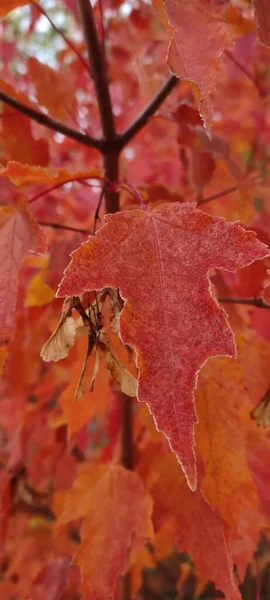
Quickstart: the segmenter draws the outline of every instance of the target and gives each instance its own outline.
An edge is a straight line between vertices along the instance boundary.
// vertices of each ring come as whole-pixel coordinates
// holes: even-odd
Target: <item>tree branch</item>
[[[132,470],[134,467],[133,444],[133,402],[131,398],[122,393],[121,394],[121,400],[122,404],[121,419],[122,419],[121,428],[122,441],[121,448],[121,462],[123,466],[127,469]]]
[[[100,117],[104,138],[107,142],[116,139],[116,134],[111,99],[110,95],[105,62],[103,52],[98,37],[91,2],[88,0],[78,0],[78,4],[81,16],[85,42],[87,48],[88,56],[91,67],[92,75],[97,98]]]
[[[38,221],[38,223],[40,226],[53,228],[62,230],[69,231],[90,235],[92,232],[89,230],[82,229],[71,226],[64,225],[52,222],[48,222]]]
[[[114,119],[106,68],[105,57],[98,36],[91,3],[89,0],[78,0],[78,4],[81,16],[85,42],[87,49],[97,98],[98,106],[104,139],[104,147],[100,150],[103,154],[103,159],[106,179],[112,184],[117,183],[119,176],[119,149],[117,143],[118,140],[115,128]],[[117,191],[111,187],[107,186],[104,191],[105,202],[106,206],[106,213],[113,213],[119,211],[119,195]]]
[[[59,121],[55,120],[38,110],[24,104],[0,90],[0,101],[1,101],[38,123],[50,129],[68,137],[84,145],[93,147],[101,151],[104,145],[103,140],[99,140],[73,129]]]
[[[266,309],[270,309],[270,304],[267,303],[264,299],[260,297],[256,298],[239,298],[221,297],[217,300],[221,303],[226,303],[255,306],[256,307]]]
[[[104,142],[111,144],[111,148],[107,148],[102,151],[105,176],[107,183],[104,187],[105,207],[106,213],[116,213],[119,209],[119,194],[114,185],[119,180],[119,155],[121,148],[117,145],[119,138],[116,133],[106,68],[105,55],[99,41],[91,4],[88,0],[78,0],[79,7],[82,20],[85,42],[87,47],[96,93],[101,123],[103,132]],[[122,393],[121,418],[121,463],[128,469],[133,469],[133,409],[132,400]],[[129,600],[131,596],[131,580],[130,573],[127,572],[123,577],[122,584],[122,600]],[[97,213],[100,206],[98,205]]]
[[[238,190],[237,186],[233,186],[231,187],[216,193],[199,201],[197,204],[197,206],[199,206],[207,203],[211,201],[219,198],[228,194],[230,194]]]
[[[177,84],[180,80],[171,74],[167,80],[148,105],[129,127],[123,133],[119,135],[119,140],[118,144],[121,149],[133,139],[142,128],[147,124],[149,120],[154,114]]]

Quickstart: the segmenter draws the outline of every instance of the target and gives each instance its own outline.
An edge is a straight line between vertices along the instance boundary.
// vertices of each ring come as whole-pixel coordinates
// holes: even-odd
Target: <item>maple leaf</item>
[[[76,105],[75,88],[63,72],[54,70],[47,65],[40,62],[32,56],[27,63],[29,75],[36,89],[36,92],[39,104],[46,107],[50,114],[60,119],[70,119],[70,115],[76,114]],[[54,95],[51,94],[51,89],[54,89]]]
[[[209,504],[200,490],[191,492],[183,478],[177,471],[177,463],[173,454],[163,450],[161,444],[150,442],[142,455],[137,469],[154,501],[153,519],[158,533],[157,541],[163,537],[163,529],[166,533],[169,523],[172,522],[172,530],[170,535],[175,539],[180,552],[185,551],[189,553],[196,564],[202,576],[213,579],[217,587],[221,589],[229,599],[240,600],[240,596],[233,577],[233,564],[229,541],[226,535],[226,526],[218,510]],[[165,550],[165,555],[170,552]],[[165,538],[169,537],[167,532]]]
[[[57,185],[63,184],[72,180],[86,179],[88,178],[100,176],[101,170],[96,168],[86,171],[71,172],[64,168],[55,169],[51,168],[47,169],[40,166],[34,166],[15,161],[9,161],[6,167],[0,170],[0,176],[8,179],[15,185],[19,187],[25,185],[33,183],[34,184]]]
[[[244,508],[257,509],[257,494],[248,465],[246,453],[246,446],[250,422],[250,402],[245,387],[241,371],[240,356],[236,360],[232,361],[226,358],[211,359],[203,369],[200,375],[196,395],[199,425],[196,429],[196,443],[197,451],[202,459],[205,466],[205,472],[201,482],[201,486],[204,496],[211,506],[217,508],[230,534],[230,542],[237,538],[239,520]],[[241,355],[241,347],[237,350]]]
[[[63,524],[75,519],[85,517],[81,533],[81,544],[74,561],[80,566],[82,573],[82,591],[89,597],[99,600],[112,597],[118,576],[125,572],[127,564],[127,553],[132,541],[132,534],[136,535],[136,543],[144,543],[146,539],[152,536],[151,514],[152,510],[152,500],[144,490],[142,482],[137,474],[117,465],[101,465],[93,466],[88,464],[83,466],[79,476],[66,496],[62,514],[59,518],[58,523]]]
[[[235,356],[234,336],[228,325],[226,315],[212,297],[207,272],[213,268],[221,268],[233,271],[269,254],[267,247],[256,240],[254,232],[246,232],[236,223],[227,223],[221,218],[210,216],[198,210],[193,203],[179,204],[158,205],[153,211],[136,210],[106,216],[106,223],[97,234],[72,254],[72,261],[66,270],[57,295],[62,296],[82,293],[87,290],[100,289],[107,287],[119,288],[122,296],[126,301],[120,320],[120,331],[123,342],[135,348],[140,371],[138,395],[139,400],[146,401],[155,420],[157,428],[165,433],[181,464],[191,488],[196,489],[196,469],[193,445],[193,425],[197,422],[193,396],[198,371],[210,356],[221,355]]]
[[[16,207],[7,206],[1,208],[0,217],[0,256],[1,266],[0,287],[0,323],[1,337],[2,341],[9,341],[12,336],[15,324],[14,324],[16,300],[16,294],[18,281],[19,269],[25,256],[29,251],[41,254],[45,252],[46,248],[46,241],[45,234],[33,218],[27,209],[26,205],[23,202]]]
[[[216,0],[189,0],[152,0],[164,26],[170,33],[171,40],[169,46],[167,63],[170,69],[175,75],[192,83],[196,94],[201,99],[201,109],[206,125],[208,125],[211,105],[210,96],[222,74],[222,68],[220,60],[220,56],[225,48],[236,38],[252,31],[254,27],[251,22],[245,20],[239,12],[230,4],[229,0],[220,1]]]
[[[5,105],[2,112],[2,138],[4,147],[9,157],[12,157],[23,162],[33,164],[37,163],[43,166],[47,165],[49,160],[49,148],[47,140],[41,138],[39,139],[35,139],[32,132],[31,122],[27,116],[19,114],[15,109]],[[18,127],[24,140],[24,144],[18,144]]]

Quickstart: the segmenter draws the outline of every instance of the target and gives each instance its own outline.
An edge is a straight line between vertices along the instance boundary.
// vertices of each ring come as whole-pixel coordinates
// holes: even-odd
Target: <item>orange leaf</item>
[[[47,65],[38,61],[36,58],[32,57],[28,61],[28,71],[31,79],[35,87],[39,104],[46,107],[50,115],[63,120],[67,119],[70,120],[71,115],[76,113],[76,105],[77,105],[74,86],[70,80],[62,71],[55,71]]]
[[[28,185],[32,183],[35,184],[54,185],[63,184],[67,182],[90,178],[99,177],[101,172],[100,169],[93,168],[89,171],[70,172],[70,171],[64,168],[55,169],[53,168],[47,169],[40,166],[32,166],[14,161],[9,161],[6,168],[2,169],[0,172],[1,177],[9,179],[14,185],[18,186]]]
[[[160,444],[149,444],[148,449],[143,452],[139,466],[139,472],[154,502],[153,520],[159,533],[164,529],[172,536],[172,540],[176,540],[179,551],[188,551],[203,576],[214,580],[217,587],[221,589],[229,599],[240,600],[240,596],[235,584],[233,576],[233,563],[223,521],[217,510],[212,508],[205,499],[201,491],[197,490],[193,492],[187,487],[186,483],[178,473],[176,460],[172,453],[162,451]]]
[[[250,404],[243,381],[240,361],[226,358],[220,358],[209,361],[200,375],[196,397],[199,423],[196,429],[196,440],[198,451],[203,460],[205,467],[205,474],[202,480],[202,490],[208,502],[219,510],[220,514],[226,523],[232,540],[237,534],[238,524],[241,513],[245,508],[257,508],[257,493],[248,466],[246,454],[246,445],[250,421],[249,413],[250,409]]]
[[[33,3],[33,2],[37,4],[39,0],[0,0],[0,17],[2,17],[6,15],[10,12],[18,7],[24,6],[24,5]]]
[[[132,542],[132,534],[136,535],[136,542],[144,543],[147,538],[152,535],[151,519],[152,503],[150,498],[144,491],[143,485],[137,474],[117,465],[104,465],[92,466],[88,464],[83,466],[79,476],[72,488],[67,494],[62,515],[59,520],[59,524],[65,523],[78,518],[85,518],[81,533],[81,544],[74,561],[80,566],[82,574],[82,592],[97,600],[106,600],[113,595],[117,579],[120,575],[124,573],[127,566],[127,553]]]
[[[8,105],[4,105],[2,113],[1,125],[2,135],[2,142],[8,158],[28,163],[29,164],[35,164],[37,163],[43,166],[47,166],[49,159],[49,150],[48,141],[45,139],[35,139],[32,132],[31,120],[26,116],[20,113]],[[22,137],[22,143],[18,143],[18,132],[19,130]]]

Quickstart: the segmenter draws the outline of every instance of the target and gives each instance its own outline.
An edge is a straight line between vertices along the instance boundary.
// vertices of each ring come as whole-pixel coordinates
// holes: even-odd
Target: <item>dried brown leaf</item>
[[[269,428],[270,426],[270,386],[269,386],[264,396],[250,413],[251,418],[256,421],[257,425],[262,427],[263,428]]]
[[[63,304],[62,315],[60,320],[55,330],[49,339],[42,348],[40,354],[41,358],[46,362],[53,361],[57,361],[68,356],[70,348],[73,346],[75,340],[76,330],[75,324],[72,315],[72,309],[74,306],[74,297],[72,296],[66,298]]]
[[[137,396],[137,381],[126,369],[120,362],[114,352],[109,338],[106,333],[100,331],[99,346],[100,352],[103,357],[108,370],[113,378],[120,386],[122,392],[131,397]]]
[[[96,340],[96,335],[92,332],[91,332],[88,339],[88,345],[86,354],[77,388],[75,394],[75,398],[79,399],[88,391],[92,391],[93,389],[94,381],[98,371],[98,357],[96,351],[96,358],[93,373],[89,374],[87,368],[88,362],[89,356],[90,356],[95,344]]]

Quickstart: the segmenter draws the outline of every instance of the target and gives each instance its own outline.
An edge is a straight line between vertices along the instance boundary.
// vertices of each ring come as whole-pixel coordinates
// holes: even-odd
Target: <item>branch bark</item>
[[[110,94],[104,53],[98,37],[92,6],[90,0],[78,0],[78,4],[80,12],[85,42],[87,48],[97,100],[104,140],[104,146],[102,150],[105,176],[109,183],[116,183],[119,178],[119,156],[120,148],[118,148],[113,112]],[[119,194],[110,187],[105,188],[104,192],[106,208],[106,213],[113,213],[119,210]]]
[[[19,112],[27,116],[36,122],[54,131],[62,134],[84,145],[93,147],[101,151],[104,145],[103,140],[99,140],[81,132],[71,128],[63,123],[50,117],[44,113],[24,104],[0,90],[0,101],[1,101],[15,109]]]

